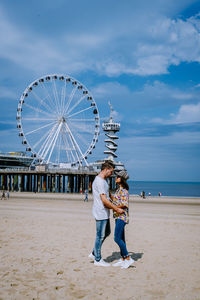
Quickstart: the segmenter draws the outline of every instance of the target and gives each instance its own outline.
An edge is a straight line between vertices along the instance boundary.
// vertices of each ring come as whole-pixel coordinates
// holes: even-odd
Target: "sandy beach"
[[[130,203],[130,222],[126,228],[126,237],[128,250],[135,261],[134,265],[128,269],[96,267],[88,257],[93,247],[95,235],[95,222],[92,216],[92,199],[85,203],[82,195],[10,193],[10,200],[0,200],[0,258],[1,262],[0,275],[0,300],[7,300],[31,300],[79,299],[144,300],[148,299],[187,300],[200,300],[200,199],[166,198],[153,197],[143,200],[136,196],[131,196]],[[110,237],[105,242],[102,248],[102,256],[108,262],[113,263],[120,257],[118,247],[113,240],[114,223],[111,212],[111,222],[112,232]]]

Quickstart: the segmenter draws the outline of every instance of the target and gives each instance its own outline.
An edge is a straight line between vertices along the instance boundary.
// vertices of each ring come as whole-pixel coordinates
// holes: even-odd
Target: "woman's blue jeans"
[[[109,236],[111,232],[110,225],[110,219],[106,219],[104,220],[96,220],[96,236],[95,245],[93,251],[93,255],[95,256],[95,260],[98,261],[102,260],[101,259],[101,247],[105,239]]]
[[[123,220],[119,219],[115,219],[115,227],[114,240],[118,245],[120,249],[121,256],[124,258],[126,258],[128,256],[128,252],[126,247],[125,236],[125,227],[126,223]]]

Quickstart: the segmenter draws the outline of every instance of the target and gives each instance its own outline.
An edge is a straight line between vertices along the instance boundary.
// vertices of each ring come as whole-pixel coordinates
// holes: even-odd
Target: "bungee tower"
[[[117,151],[118,144],[117,146],[117,141],[119,138],[116,134],[120,129],[120,123],[117,123],[113,121],[113,109],[111,104],[109,101],[110,111],[110,116],[108,121],[103,123],[102,126],[104,133],[105,131],[106,138],[104,141],[107,149],[103,153],[108,155],[107,156],[106,160],[110,160],[114,161],[114,159],[118,157],[117,156],[115,152]]]

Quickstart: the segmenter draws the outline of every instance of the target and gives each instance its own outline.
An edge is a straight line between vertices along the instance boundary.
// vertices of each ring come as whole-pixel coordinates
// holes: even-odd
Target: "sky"
[[[200,1],[184,0],[137,0],[106,0],[97,1],[93,0],[77,1],[60,0],[52,1],[0,0],[0,152],[25,151],[18,136],[16,125],[16,110],[21,95],[27,86],[36,79],[44,75],[55,73],[72,76],[84,84],[91,91],[99,110],[101,121],[105,121],[109,116],[108,100],[112,104],[114,111],[114,120],[120,122],[121,126],[119,137],[117,154],[119,161],[123,162],[132,180],[169,181],[200,181]],[[104,132],[102,130],[99,141],[91,157],[91,161],[104,158]]]

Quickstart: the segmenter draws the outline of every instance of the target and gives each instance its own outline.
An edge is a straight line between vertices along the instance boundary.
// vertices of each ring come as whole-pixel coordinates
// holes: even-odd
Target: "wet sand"
[[[130,205],[130,222],[126,228],[127,247],[135,262],[133,266],[128,269],[95,267],[88,257],[93,246],[95,235],[95,223],[91,214],[92,202],[90,197],[88,203],[83,202],[84,195],[11,193],[10,199],[0,201],[0,257],[1,261],[0,276],[0,299],[6,300],[11,299],[45,299],[49,300],[62,299],[107,299],[116,300],[121,299],[125,300],[164,299],[195,300],[200,299],[200,199],[152,197],[144,200],[136,196],[131,196]],[[113,239],[114,223],[111,216],[112,232],[102,247],[102,256],[107,261],[113,263],[119,258],[119,250]]]

